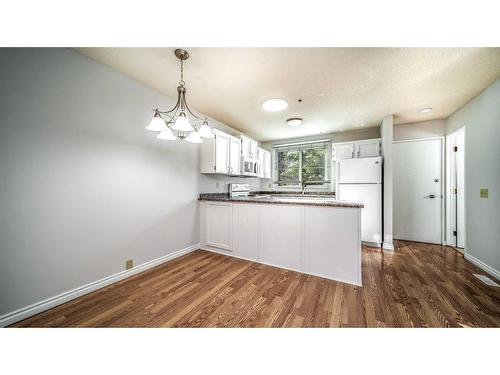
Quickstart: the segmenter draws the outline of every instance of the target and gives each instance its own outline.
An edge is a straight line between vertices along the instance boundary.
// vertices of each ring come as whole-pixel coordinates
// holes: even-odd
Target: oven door
[[[242,173],[243,175],[256,176],[257,174],[257,161],[253,159],[243,159],[242,166]]]

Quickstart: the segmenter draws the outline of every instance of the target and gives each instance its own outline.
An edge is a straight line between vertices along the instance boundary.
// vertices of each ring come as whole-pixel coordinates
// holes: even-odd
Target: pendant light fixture
[[[213,129],[208,125],[208,120],[201,118],[193,113],[189,107],[186,100],[186,91],[185,82],[183,79],[183,62],[189,58],[189,53],[182,49],[177,49],[173,52],[180,61],[180,80],[177,89],[177,101],[175,106],[171,110],[165,111],[161,111],[155,108],[153,118],[146,129],[152,131],[160,132],[157,138],[164,140],[173,140],[178,139],[187,141],[193,143],[202,143],[204,138],[214,138]]]

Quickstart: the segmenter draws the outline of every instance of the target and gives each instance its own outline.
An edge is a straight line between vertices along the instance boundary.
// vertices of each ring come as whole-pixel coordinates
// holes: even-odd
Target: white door
[[[355,156],[355,147],[354,143],[346,143],[344,144],[333,144],[332,146],[332,150],[333,158],[336,159],[343,159],[354,158]]]
[[[350,159],[344,159],[336,161],[337,169],[337,183],[381,183],[381,166],[382,164],[381,157],[376,157],[372,158]]]
[[[216,131],[215,134],[215,173],[223,173],[225,174],[229,172],[229,148],[230,136],[227,134],[222,132]]]
[[[356,154],[357,158],[374,157],[379,156],[380,154],[380,148],[379,141],[377,140],[373,140],[375,141],[356,143]]]
[[[230,136],[230,153],[229,164],[230,172],[228,173],[235,175],[240,175],[241,173],[241,140],[238,138]]]
[[[393,146],[393,174],[394,200],[393,204],[394,218],[394,238],[440,244],[442,240],[441,234],[442,230],[442,143],[442,139],[430,139],[413,141],[395,142]]]
[[[382,203],[381,199],[382,197],[381,184],[339,184],[336,193],[339,200],[361,202],[365,205],[361,210],[361,241],[371,243],[380,246],[382,239]]]

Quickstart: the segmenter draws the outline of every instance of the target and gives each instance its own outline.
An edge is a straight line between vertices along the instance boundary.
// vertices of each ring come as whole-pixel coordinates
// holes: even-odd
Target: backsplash
[[[224,193],[228,191],[227,185],[230,183],[245,183],[250,185],[250,190],[255,191],[262,190],[261,182],[261,178],[251,177],[234,177],[222,175],[216,175],[200,174],[199,185],[199,189],[200,193]],[[263,180],[263,186],[267,180]]]

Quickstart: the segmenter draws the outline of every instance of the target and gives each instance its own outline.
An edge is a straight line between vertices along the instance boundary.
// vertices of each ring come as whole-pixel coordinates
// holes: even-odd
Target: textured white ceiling
[[[261,141],[275,140],[349,130],[361,126],[366,127],[379,126],[384,115],[394,113],[396,124],[446,118],[500,76],[500,48],[188,48],[191,57],[185,64],[185,77],[188,102],[191,107]],[[111,67],[171,97],[175,97],[179,73],[179,62],[174,55],[174,48],[78,48],[79,52]],[[290,104],[286,110],[274,113],[263,111],[261,104],[268,98],[283,98]],[[303,127],[296,129],[287,126],[285,120],[290,117],[304,117]],[[423,115],[417,111],[425,106],[434,110]]]

